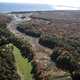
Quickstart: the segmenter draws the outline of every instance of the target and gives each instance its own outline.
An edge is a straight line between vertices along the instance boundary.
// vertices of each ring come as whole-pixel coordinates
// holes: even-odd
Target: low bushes
[[[80,66],[79,63],[78,63],[79,61],[78,61],[78,58],[80,58],[80,56],[79,53],[77,52],[77,50],[75,50],[75,48],[71,48],[66,46],[63,46],[63,47],[58,47],[53,49],[53,54],[51,56],[51,60],[56,63],[56,65],[59,68],[63,70],[68,71],[71,74],[72,80],[79,80],[80,77],[80,74],[79,74],[80,72],[77,73],[77,75],[75,75],[77,70],[80,70]],[[77,78],[75,79],[75,77]],[[69,46],[69,45],[68,45]],[[78,56],[77,55],[78,55]],[[79,56],[79,57],[78,57]],[[75,73],[75,74],[74,73]]]
[[[6,24],[0,24],[0,36],[4,36],[6,39],[10,38],[14,36],[14,34],[13,34],[6,28]]]
[[[0,24],[9,23],[11,21],[11,17],[4,15],[0,13]]]
[[[3,44],[8,44],[9,42],[4,36],[0,36],[0,46],[5,45]]]
[[[33,57],[33,54],[32,47],[29,42],[21,38],[19,38],[13,37],[15,38],[11,38],[9,41],[17,47],[19,48],[23,56],[26,57],[31,61]]]
[[[45,68],[41,63],[38,63],[35,61],[32,62],[33,67],[32,72],[34,75],[35,80],[48,80],[48,76]]]
[[[26,30],[22,28],[18,27],[17,26],[17,30],[19,30],[21,32],[26,34],[27,35],[34,37],[40,37],[41,33],[37,31],[30,30]]]
[[[35,37],[40,37],[41,33],[36,31],[26,30],[25,33],[30,36]]]
[[[26,23],[18,24],[17,29],[18,30],[21,32],[33,37],[40,37],[41,36],[41,32],[38,30],[37,29],[36,25],[33,24],[29,22]]]
[[[20,80],[20,78],[18,74],[17,73],[15,64],[15,60],[13,54],[12,55],[13,49],[12,48],[14,47],[8,47],[8,45],[5,47],[6,46],[2,46],[2,45],[9,44],[10,43],[14,45],[19,48],[21,52],[24,57],[28,58],[29,61],[31,61],[33,57],[33,54],[32,47],[28,41],[21,38],[18,38],[6,28],[6,24],[0,24],[0,46],[1,46],[3,47],[0,48],[0,57],[1,55],[0,60],[0,80]]]
[[[28,59],[31,60],[33,56],[32,54],[31,45],[28,43],[29,42],[21,38],[18,38],[12,33],[7,29],[5,24],[3,24],[2,26],[1,24],[0,31],[0,36],[1,38],[0,45],[7,43],[5,44],[10,43],[12,43],[13,44],[21,50],[23,56],[30,58]]]
[[[18,26],[16,29],[21,32],[24,33],[25,33],[24,29]]]
[[[56,45],[57,47],[57,45],[59,41],[59,39],[55,36],[52,37],[48,36],[42,36],[41,38],[40,36],[39,42],[40,44],[49,48],[54,48]]]
[[[16,69],[15,62],[13,54],[13,48],[9,45],[2,45],[4,46],[0,46],[0,80],[21,80],[19,75],[18,74]]]
[[[9,37],[13,37],[13,34],[9,32],[7,28],[6,29],[6,24],[0,24],[0,45],[7,44],[9,43],[8,39]]]
[[[0,25],[0,46],[11,43],[12,44],[16,46],[16,47],[20,49],[21,52],[23,57],[28,58],[28,61],[31,61],[33,57],[33,54],[32,47],[28,41],[21,38],[16,37],[16,36],[7,29],[5,24],[1,24],[3,25]],[[2,73],[1,71],[0,74],[1,72],[0,76],[0,80],[20,80],[20,78],[18,74],[17,73],[15,64],[15,60],[13,55],[12,52],[10,52],[8,51],[10,47],[9,48],[5,48],[7,49],[5,50],[4,47],[2,47],[2,49],[6,51],[3,53],[5,53],[4,56],[1,54],[4,58],[2,59],[4,60],[0,60],[2,66],[2,64],[5,65],[0,67],[0,71],[4,70],[3,71],[5,72]],[[12,47],[10,50],[11,51],[13,51]],[[9,70],[6,68],[11,68]],[[7,58],[5,57],[7,54]],[[10,53],[10,57],[9,55]]]
[[[65,38],[60,38],[54,35],[55,36],[48,36],[44,35],[46,36],[41,36],[39,40],[39,43],[44,46],[52,49],[57,46],[62,47],[66,47],[71,49],[72,47],[72,49],[75,48],[78,52],[79,54],[80,52],[80,38],[74,39],[76,38],[70,38],[72,39],[68,38],[63,37]],[[79,56],[79,55],[78,54],[78,56]]]

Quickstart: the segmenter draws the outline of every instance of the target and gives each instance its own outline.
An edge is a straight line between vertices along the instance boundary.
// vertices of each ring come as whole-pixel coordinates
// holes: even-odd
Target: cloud
[[[53,3],[53,0],[0,0],[0,2],[9,2],[22,3],[37,3],[44,4],[48,4],[49,2],[49,5],[52,1]]]
[[[55,5],[56,7],[56,9],[80,9],[80,0],[0,0],[0,2],[9,2],[22,3],[35,3],[44,4],[48,4],[54,7]],[[62,6],[59,6],[60,5]]]

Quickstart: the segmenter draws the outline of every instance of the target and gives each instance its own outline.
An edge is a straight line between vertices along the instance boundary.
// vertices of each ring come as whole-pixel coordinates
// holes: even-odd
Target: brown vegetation
[[[0,24],[2,24],[9,23],[11,20],[11,18],[5,15],[0,14]]]
[[[31,17],[31,21],[27,22],[26,21],[22,23],[17,26],[17,30],[18,30],[23,33],[24,33],[30,37],[33,41],[31,42],[34,53],[34,55],[33,55],[31,50],[31,53],[29,48],[27,51],[26,50],[26,49],[28,45],[26,46],[25,42],[22,41],[22,40],[15,38],[9,38],[9,41],[14,44],[22,50],[22,52],[27,53],[28,50],[31,56],[29,57],[34,57],[30,60],[32,60],[33,70],[34,76],[36,80],[48,80],[50,75],[54,76],[55,72],[58,76],[61,74],[63,75],[61,76],[65,76],[65,74],[64,72],[58,75],[59,72],[64,71],[65,71],[71,74],[72,79],[75,80],[77,79],[78,80],[80,79],[80,70],[79,72],[80,65],[79,67],[80,59],[80,46],[79,44],[80,40],[79,36],[80,30],[80,20],[79,18],[80,14],[72,11],[73,12],[66,12],[62,11],[58,12],[56,11],[54,12],[44,12],[35,14],[36,12],[33,13]],[[53,49],[53,53],[48,52],[48,50],[46,47]],[[36,36],[39,37],[34,39],[31,37],[36,37]],[[45,67],[47,67],[50,66],[49,70]],[[40,43],[36,42],[39,38],[39,42]],[[48,65],[44,66],[45,62]],[[56,66],[52,64],[54,64],[55,61]],[[45,47],[43,47],[42,45],[47,46]],[[51,58],[52,61],[50,61],[50,56]],[[50,79],[53,80],[54,78],[54,77]],[[53,61],[53,63],[49,63]],[[70,75],[66,76],[69,77],[69,76]],[[65,80],[67,79],[65,78],[64,78]],[[58,79],[60,80],[59,77]],[[55,67],[57,68],[54,68]]]

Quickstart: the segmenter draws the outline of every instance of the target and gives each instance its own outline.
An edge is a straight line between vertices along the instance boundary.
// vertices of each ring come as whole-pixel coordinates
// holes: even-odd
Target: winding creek
[[[28,17],[31,15],[33,14],[29,14],[28,16],[27,15],[25,19],[20,18],[19,15],[17,18],[16,14],[12,15],[11,13],[10,17],[11,15],[13,19],[7,26],[7,27],[11,32],[15,34],[15,36],[23,39],[23,38],[28,41],[29,41],[32,46],[33,50],[34,50],[35,56],[34,55],[35,62],[39,63],[45,67],[47,67],[48,64],[49,66],[52,65],[52,62],[49,56],[52,54],[52,50],[43,46],[41,46],[38,42],[38,38],[34,38],[24,34],[20,32],[16,29],[17,25],[18,24],[25,21],[28,22],[26,21],[32,20]],[[14,55],[16,59],[17,57],[16,61],[17,65],[16,63],[18,70],[19,74],[21,75],[21,79],[24,80],[34,80],[32,77],[32,76],[31,72],[32,68],[31,62],[28,62],[28,59],[23,58],[20,54],[20,52],[15,46],[14,48],[14,52],[15,54]],[[59,76],[63,75],[65,73],[62,71],[57,71],[59,70],[55,71],[55,66],[54,69],[53,66],[55,65],[53,64],[52,68],[53,68],[51,71],[52,76],[53,75],[57,75],[56,74]],[[59,79],[60,80],[60,78],[54,80],[58,80]],[[27,65],[22,65],[25,64]],[[44,80],[46,80],[45,78]],[[63,80],[62,78],[61,80]]]

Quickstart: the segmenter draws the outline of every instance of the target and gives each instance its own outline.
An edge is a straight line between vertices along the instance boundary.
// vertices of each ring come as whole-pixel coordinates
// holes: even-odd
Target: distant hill
[[[20,4],[16,3],[0,3],[0,12],[14,11],[43,11],[50,10],[54,10],[55,8],[54,9],[51,5],[45,4],[22,4],[18,3]]]

